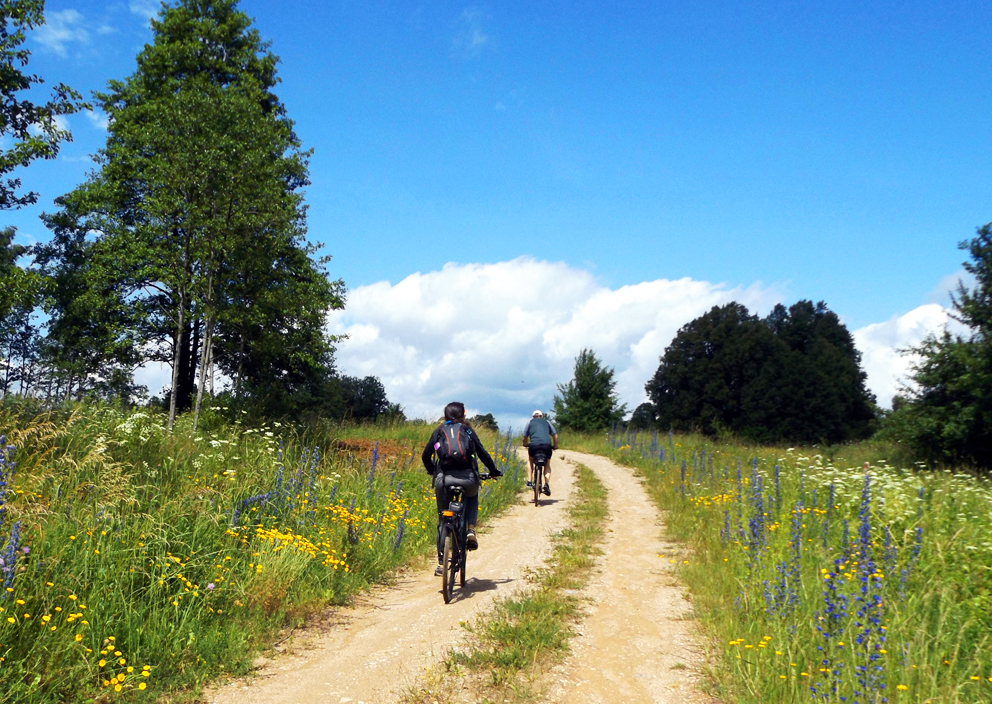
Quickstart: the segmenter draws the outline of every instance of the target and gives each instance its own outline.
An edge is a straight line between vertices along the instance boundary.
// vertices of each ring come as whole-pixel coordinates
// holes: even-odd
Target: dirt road
[[[671,548],[662,542],[657,514],[640,484],[628,471],[598,457],[564,451],[566,462],[556,461],[552,500],[539,508],[527,503],[513,508],[480,536],[480,549],[470,556],[467,588],[450,605],[443,604],[432,566],[402,574],[395,585],[383,588],[332,615],[334,625],[302,651],[267,660],[251,682],[239,681],[205,692],[205,701],[217,704],[345,704],[383,704],[394,701],[464,637],[460,624],[488,607],[494,599],[526,586],[525,570],[541,565],[550,552],[546,537],[565,526],[565,507],[572,492],[571,460],[579,461],[593,469],[610,491],[611,515],[601,570],[589,588],[588,618],[578,627],[582,634],[573,643],[573,656],[551,674],[549,702],[683,702],[706,701],[694,694],[693,679],[699,657],[692,644],[689,606],[675,580],[667,557]]]
[[[696,685],[703,652],[695,645],[691,606],[675,575],[678,547],[662,540],[663,525],[641,482],[627,469],[598,456],[567,452],[567,458],[591,468],[608,489],[610,512],[600,568],[583,594],[590,601],[585,617],[579,625],[580,635],[572,641],[572,656],[552,674],[546,701],[558,704],[676,704],[713,701],[698,692]]]

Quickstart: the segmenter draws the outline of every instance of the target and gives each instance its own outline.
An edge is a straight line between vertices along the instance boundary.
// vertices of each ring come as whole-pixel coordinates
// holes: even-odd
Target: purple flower
[[[26,546],[25,545],[22,549],[23,554],[28,555],[30,552],[30,547]]]
[[[206,587],[207,590],[211,590],[215,589],[215,584],[211,582],[212,583],[208,583]]]

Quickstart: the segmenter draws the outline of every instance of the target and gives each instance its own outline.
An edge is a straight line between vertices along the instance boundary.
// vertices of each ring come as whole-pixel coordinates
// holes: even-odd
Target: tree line
[[[802,300],[787,308],[779,303],[765,319],[758,318],[737,302],[715,307],[681,328],[660,359],[658,369],[644,387],[650,401],[638,405],[626,422],[633,428],[692,431],[713,435],[727,434],[755,442],[821,443],[836,444],[875,436],[902,445],[915,457],[932,465],[965,466],[984,471],[992,470],[992,222],[978,229],[975,237],[958,245],[970,255],[963,268],[974,277],[974,287],[960,283],[952,299],[952,316],[968,331],[957,335],[945,330],[902,352],[912,356],[912,370],[901,394],[895,397],[892,411],[881,410],[867,387],[859,353],[847,328],[825,304]],[[618,402],[612,368],[605,367],[591,350],[583,350],[576,359],[573,380],[559,386],[554,402],[555,418],[563,428],[584,432],[602,431],[621,421],[626,408]]]
[[[191,410],[198,416],[205,396],[219,393],[214,380],[221,378],[234,407],[271,415],[321,414],[362,418],[402,414],[375,377],[361,379],[339,376],[333,363],[335,339],[324,330],[327,312],[345,306],[346,285],[328,273],[329,257],[316,256],[318,247],[308,240],[304,197],[310,157],[276,93],[278,60],[234,0],[179,0],[152,20],[153,40],[138,54],[136,71],[124,80],[113,80],[92,99],[108,118],[107,140],[85,182],[54,201],[57,209],[41,217],[53,235],[47,243],[29,248],[13,244],[13,228],[0,231],[0,344],[3,349],[0,390],[57,401],[90,396],[130,400],[141,395],[133,374],[140,365],[159,362],[171,368],[171,379],[161,403],[168,409],[170,426],[178,413]],[[0,70],[21,79],[3,81],[5,130],[17,142],[0,159],[2,173],[36,158],[52,158],[70,134],[58,128],[55,117],[93,107],[63,85],[44,106],[32,106],[17,95],[41,79],[19,73],[28,61],[23,32],[43,22],[43,1],[16,0],[1,7]],[[0,209],[36,202],[37,194],[18,195],[19,181],[10,178],[0,190]]]

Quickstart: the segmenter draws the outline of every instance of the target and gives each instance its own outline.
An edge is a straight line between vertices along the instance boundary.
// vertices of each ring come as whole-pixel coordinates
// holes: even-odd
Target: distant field
[[[0,702],[57,702],[153,699],[164,692],[189,691],[213,675],[244,672],[254,653],[281,628],[301,624],[316,610],[336,604],[404,562],[434,550],[435,499],[419,456],[431,428],[422,424],[295,429],[276,424],[252,429],[209,414],[196,434],[184,419],[168,434],[161,416],[83,405],[73,410],[27,419],[0,410],[0,540]],[[480,521],[512,502],[523,480],[508,439],[483,434],[508,476],[502,482],[485,484]]]
[[[843,447],[832,460],[810,449],[760,448],[716,444],[701,437],[642,433],[583,438],[566,443],[567,448],[600,453],[639,469],[664,514],[669,533],[689,546],[693,556],[681,566],[702,623],[716,645],[714,675],[715,692],[727,702],[793,702],[808,699],[832,702],[992,702],[992,487],[987,480],[962,473],[893,467],[880,454],[892,448],[868,444]]]

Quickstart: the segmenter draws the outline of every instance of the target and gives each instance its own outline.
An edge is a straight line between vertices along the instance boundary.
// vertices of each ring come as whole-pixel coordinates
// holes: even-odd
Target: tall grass
[[[893,467],[877,454],[884,446],[845,448],[830,458],[797,449],[716,445],[702,437],[642,433],[585,438],[572,447],[599,452],[638,469],[665,515],[669,531],[692,549],[693,556],[680,571],[694,595],[699,616],[719,646],[718,690],[727,702],[792,702],[807,699],[832,702],[992,702],[992,487],[987,480],[961,473]]]
[[[433,550],[436,515],[433,493],[418,456],[431,428],[420,423],[381,427],[299,429],[282,426],[251,428],[208,414],[197,433],[184,418],[170,434],[159,415],[91,405],[30,418],[0,411],[0,434],[4,435],[0,475],[0,577],[0,702],[60,702],[152,699],[161,692],[190,690],[219,673],[245,671],[254,653],[278,628],[301,624],[311,612],[340,603],[399,564]],[[487,483],[481,505],[481,519],[514,501],[523,480],[508,439],[487,438],[508,477],[497,484]]]

